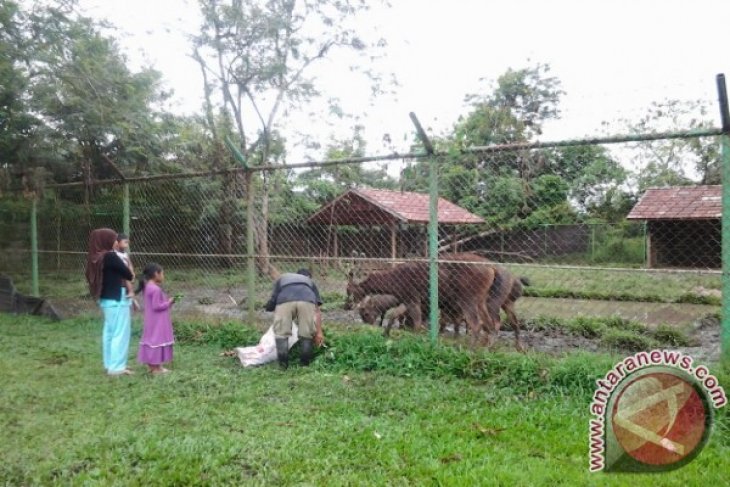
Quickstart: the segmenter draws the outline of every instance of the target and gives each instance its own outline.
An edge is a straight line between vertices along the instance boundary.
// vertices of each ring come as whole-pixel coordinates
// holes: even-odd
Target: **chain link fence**
[[[32,292],[32,214],[36,212],[39,290],[68,314],[93,310],[83,277],[88,234],[93,228],[104,227],[130,232],[132,260],[138,272],[150,261],[164,266],[169,288],[185,296],[176,313],[244,318],[246,308],[260,310],[278,273],[310,268],[321,292],[326,321],[355,324],[365,317],[361,302],[366,295],[395,293],[399,297],[390,307],[417,296],[424,325],[429,321],[429,200],[428,157],[392,157],[399,168],[379,172],[382,177],[360,185],[338,179],[348,171],[363,176],[373,171],[373,162],[344,161],[320,166],[244,169],[188,176],[180,174],[118,181],[50,185],[37,193],[36,206],[23,194],[6,192],[0,199],[0,273],[11,275],[20,291]],[[622,176],[622,158],[629,157],[638,142],[659,145],[670,138],[698,138],[719,145],[718,130],[667,136],[634,136],[632,140],[574,141],[528,146],[488,148],[452,154],[437,154],[438,210],[437,242],[440,316],[446,334],[471,320],[462,304],[465,299],[482,299],[489,314],[515,311],[522,323],[588,318],[622,318],[653,326],[664,324],[683,326],[719,312],[721,301],[721,185],[680,185],[640,191]],[[388,276],[389,284],[357,289],[370,275]],[[419,326],[412,309],[407,306],[405,325]]]

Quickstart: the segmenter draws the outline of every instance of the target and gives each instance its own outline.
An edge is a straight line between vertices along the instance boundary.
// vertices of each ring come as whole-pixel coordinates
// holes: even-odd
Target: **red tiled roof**
[[[429,195],[424,193],[405,192],[367,188],[351,189],[333,201],[325,205],[308,219],[308,223],[320,223],[340,225],[356,225],[381,224],[396,221],[407,223],[427,223],[429,219]],[[485,223],[482,218],[440,197],[438,203],[438,222],[444,224],[470,224]]]
[[[708,185],[706,186],[659,188],[648,189],[631,211],[627,218],[637,220],[659,220],[716,219],[722,217],[722,185]]]

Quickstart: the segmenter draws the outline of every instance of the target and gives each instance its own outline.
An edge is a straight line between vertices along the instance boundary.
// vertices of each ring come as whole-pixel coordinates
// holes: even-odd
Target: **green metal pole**
[[[721,243],[722,263],[722,304],[721,361],[722,367],[730,373],[730,112],[724,74],[717,74],[717,85],[722,126],[721,145],[722,180],[722,239]]]
[[[432,157],[429,162],[429,221],[428,225],[429,243],[429,300],[430,314],[429,318],[430,326],[430,335],[432,343],[436,343],[439,330],[439,312],[438,289],[438,264],[437,260],[438,256],[438,166],[436,157]]]
[[[722,179],[722,270],[722,324],[721,357],[722,366],[726,371],[730,372],[730,135],[724,133],[721,137]]]
[[[131,238],[130,231],[130,202],[129,187],[129,183],[124,183],[123,188],[123,233]]]
[[[591,263],[595,263],[596,261],[596,227],[595,225],[591,225]]]
[[[429,162],[429,220],[428,224],[429,284],[429,308],[430,336],[432,344],[436,344],[439,330],[438,272],[438,161],[432,144],[415,114],[411,111],[409,115],[415,127],[417,135],[423,144],[427,154],[431,155]]]
[[[32,263],[31,261],[32,269],[32,295],[36,297],[40,297],[39,286],[39,275],[38,252],[38,242],[37,219],[37,196],[34,195],[32,202],[31,213],[31,219],[30,223],[31,227],[31,249]]]
[[[247,218],[246,230],[247,248],[247,311],[249,324],[256,324],[256,306],[255,302],[256,290],[256,271],[255,256],[254,233],[254,204],[255,202],[253,172],[248,170],[245,174],[247,197],[247,204],[246,208]]]
[[[242,167],[245,172],[244,174],[247,194],[246,217],[247,267],[246,275],[247,291],[247,317],[250,325],[256,323],[257,319],[256,312],[256,272],[255,253],[254,230],[254,211],[255,199],[253,173],[245,157],[239,149],[227,135],[224,141],[236,160]]]

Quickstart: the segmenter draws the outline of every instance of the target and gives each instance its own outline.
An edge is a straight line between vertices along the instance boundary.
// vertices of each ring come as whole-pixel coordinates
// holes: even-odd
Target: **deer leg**
[[[519,321],[514,310],[514,302],[509,301],[504,304],[503,308],[508,317],[508,321],[513,329],[515,334],[515,348],[520,352],[525,352],[525,349],[520,340],[520,326]]]
[[[493,342],[493,338],[496,338],[496,332],[495,325],[489,312],[486,306],[483,302],[479,302],[477,309],[478,315],[482,324],[482,327],[486,333],[485,342],[486,346],[491,346]]]
[[[420,302],[412,302],[406,304],[408,315],[412,317],[414,327],[414,331],[421,332],[419,331],[424,331],[425,328],[422,322],[421,309]]]
[[[472,336],[471,335],[470,345],[473,350],[479,345],[480,331],[482,327],[477,313],[473,310],[463,310],[462,314],[469,330]]]
[[[378,326],[382,327],[383,326],[386,324],[386,310],[382,311],[379,318],[379,322]]]
[[[493,324],[494,332],[498,333],[501,327],[500,304],[496,299],[490,298],[487,302],[486,311]]]

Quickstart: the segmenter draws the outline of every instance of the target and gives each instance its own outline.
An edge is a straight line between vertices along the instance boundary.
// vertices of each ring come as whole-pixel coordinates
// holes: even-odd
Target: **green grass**
[[[649,350],[658,347],[684,347],[694,345],[693,341],[684,330],[667,325],[660,325],[654,328],[648,327],[641,323],[615,316],[606,318],[581,316],[571,319],[561,319],[552,317],[541,316],[525,321],[525,327],[534,330],[559,330],[567,334],[599,339],[602,345],[610,350],[631,351]]]
[[[722,305],[721,298],[716,296],[701,296],[690,293],[686,293],[676,296],[643,293],[639,294],[633,293],[617,293],[613,291],[603,292],[569,290],[571,289],[551,288],[527,287],[522,295],[530,297],[551,298],[561,298],[591,300],[606,301],[644,302],[657,303],[700,304],[718,306]]]
[[[718,274],[696,273],[675,274],[663,272],[650,272],[642,270],[608,270],[589,267],[577,268],[554,268],[528,264],[508,266],[515,274],[528,277],[533,285],[525,288],[525,296],[553,298],[566,298],[596,300],[703,304],[720,306],[719,297],[698,295],[693,289],[701,287],[710,290],[720,290],[721,278]],[[236,267],[227,270],[211,268],[180,269],[173,266],[166,268],[166,276],[171,289],[188,294],[204,295],[212,299],[227,299],[226,294],[232,292],[236,300],[242,299],[245,292],[245,271],[240,262]],[[75,299],[86,295],[88,291],[83,277],[83,266],[80,262],[79,267],[58,272],[45,270],[56,268],[42,265],[40,284],[42,294],[57,299]],[[326,306],[338,308],[345,295],[346,275],[335,269],[329,269],[326,276],[319,276],[319,266],[315,266],[315,279],[323,295],[333,299],[325,299]],[[256,288],[258,302],[264,303],[271,291],[271,281],[267,278],[258,278]],[[29,270],[25,273],[10,273],[20,291],[29,292],[30,288]],[[297,268],[296,263],[288,263],[287,268]],[[144,263],[140,257],[136,263],[139,268]]]
[[[604,299],[705,304],[717,304],[717,298],[698,296],[692,292],[695,287],[716,290],[721,289],[721,277],[716,274],[689,273],[679,274],[656,272],[622,270],[618,271],[587,268],[578,269],[554,268],[528,265],[508,266],[515,274],[530,278],[532,285],[525,290],[530,295],[545,297],[572,297],[590,299]],[[168,281],[181,289],[208,289],[215,290],[245,287],[245,275],[241,269],[226,271],[194,271],[170,269],[165,271]],[[51,296],[72,297],[82,295],[87,291],[80,270],[76,272],[48,273],[41,276],[41,287],[43,292]],[[346,278],[335,272],[330,276],[318,279],[323,294],[344,295]],[[257,284],[257,292],[266,295],[270,292],[271,280],[260,278]],[[14,276],[20,285],[28,280],[27,275]]]
[[[624,301],[670,302],[719,305],[719,299],[711,296],[698,296],[692,292],[695,287],[717,290],[721,289],[721,276],[716,274],[688,273],[676,274],[659,272],[593,269],[589,267],[580,269],[552,268],[528,265],[508,266],[516,275],[529,277],[532,286],[525,288],[526,295],[538,297],[556,297]]]
[[[591,382],[618,358],[607,355],[573,355],[560,359],[534,354],[477,354],[445,346],[431,348],[420,336],[388,341],[372,331],[353,332],[340,327],[327,327],[330,346],[309,369],[293,368],[284,373],[271,366],[244,370],[231,358],[219,356],[223,348],[255,342],[258,332],[231,324],[175,324],[179,340],[173,374],[153,378],[139,371],[134,377],[108,378],[101,371],[99,320],[95,318],[51,323],[36,318],[0,316],[0,457],[0,485],[452,485],[724,485],[730,465],[730,423],[726,410],[719,410],[713,439],[699,458],[681,470],[659,475],[601,475],[587,473],[587,427]]]

